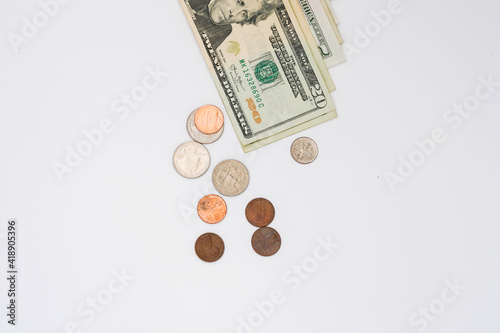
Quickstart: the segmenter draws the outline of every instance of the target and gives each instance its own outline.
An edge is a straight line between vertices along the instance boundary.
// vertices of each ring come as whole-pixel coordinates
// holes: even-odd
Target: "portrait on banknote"
[[[318,65],[325,65],[316,45],[311,49],[289,0],[179,0],[182,6],[204,57],[232,124],[244,151],[247,152],[332,118],[336,116],[335,108],[324,78],[330,78],[326,69],[323,73]]]
[[[220,45],[231,33],[233,29],[232,24],[245,25],[255,25],[266,19],[273,13],[280,0],[185,0],[185,3],[190,6],[194,14],[193,19],[198,30],[206,33],[214,49],[217,49]]]

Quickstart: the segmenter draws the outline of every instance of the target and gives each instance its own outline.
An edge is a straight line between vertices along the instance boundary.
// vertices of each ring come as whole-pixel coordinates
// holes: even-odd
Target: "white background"
[[[417,332],[423,325],[410,324],[409,318],[421,308],[437,305],[448,279],[468,288],[428,324],[427,332],[500,332],[499,240],[500,158],[500,88],[455,130],[442,119],[446,110],[473,94],[481,76],[500,81],[499,2],[494,0],[460,1],[401,0],[402,11],[367,44],[350,54],[350,61],[330,70],[338,89],[332,94],[340,117],[302,133],[318,141],[320,156],[311,166],[298,165],[289,156],[289,147],[296,135],[244,156],[229,122],[221,139],[208,147],[213,161],[209,172],[198,180],[186,180],[175,173],[171,161],[174,148],[188,139],[184,121],[194,108],[209,103],[223,106],[179,4],[174,0],[71,1],[16,54],[7,37],[9,32],[20,34],[24,16],[30,19],[41,8],[36,0],[2,1],[0,5],[0,163],[1,332],[63,332],[73,321],[81,332],[237,332],[239,320],[260,319],[254,302],[266,301],[273,290],[282,290],[285,300],[260,322],[240,332],[301,332],[386,333]],[[244,194],[228,199],[228,218],[213,227],[200,221],[193,210],[200,196],[211,191],[210,174],[217,161],[233,157],[247,164],[252,182]],[[249,242],[254,229],[244,218],[245,203],[259,195],[273,201],[278,215],[271,226],[280,232],[284,244],[275,257],[263,258],[254,253]],[[339,1],[333,1],[345,42],[354,47],[361,44],[356,32],[374,20],[371,12],[387,8],[388,0]],[[17,218],[19,225],[18,326],[6,325],[6,226],[8,218]],[[111,118],[116,129],[60,183],[52,167],[53,161],[64,163],[67,145],[74,148],[84,138],[82,131],[97,128],[102,119]],[[417,147],[414,141],[428,139],[435,128],[443,128],[448,139],[392,192],[384,176],[387,171],[397,173],[399,155],[407,158]],[[123,121],[109,106],[141,82],[149,65],[169,72],[169,77]],[[342,245],[303,280],[295,291],[282,275],[314,254],[319,239],[329,238]],[[115,273],[124,270],[134,278],[93,319],[76,313],[76,309],[105,290]],[[225,240],[226,252],[219,262],[207,265],[194,255],[194,240],[204,232],[216,232]]]

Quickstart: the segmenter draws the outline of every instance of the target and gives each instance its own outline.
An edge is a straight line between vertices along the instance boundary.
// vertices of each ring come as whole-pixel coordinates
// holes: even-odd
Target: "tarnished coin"
[[[174,151],[173,162],[175,170],[182,176],[188,178],[197,178],[204,174],[208,170],[210,163],[210,156],[208,150],[202,145],[196,142],[190,141],[182,144]]]
[[[262,198],[257,198],[250,201],[246,207],[245,211],[245,215],[250,224],[257,227],[264,227],[270,224],[273,220],[275,216],[275,210],[273,204],[269,200]]]
[[[196,127],[194,119],[196,111],[195,109],[190,115],[187,120],[186,126],[189,136],[195,141],[204,144],[208,144],[212,143],[216,141],[220,138],[224,131],[224,126],[222,126],[220,130],[213,134],[206,134],[202,132]]]
[[[313,162],[317,158],[318,154],[318,147],[316,143],[311,139],[306,137],[302,137],[297,139],[292,143],[291,148],[291,154],[294,160],[299,163],[304,164],[308,164]]]
[[[224,117],[222,111],[214,105],[206,105],[201,107],[196,110],[194,119],[195,125],[202,133],[209,134],[213,134],[219,131],[222,127],[224,123]]]
[[[200,218],[205,222],[211,224],[215,224],[221,222],[225,218],[227,211],[227,206],[225,201],[220,196],[211,194],[203,197],[199,202],[197,207],[197,211]]]
[[[212,175],[212,181],[216,190],[223,195],[228,196],[235,196],[241,194],[248,187],[250,178],[248,171],[244,164],[236,160],[231,159],[220,162],[214,169]]]
[[[271,256],[278,252],[280,248],[281,244],[281,238],[278,232],[272,228],[268,227],[263,227],[256,230],[252,237],[252,246],[256,253],[262,256]]]
[[[195,244],[195,251],[198,257],[202,260],[206,262],[214,262],[218,260],[222,257],[225,248],[224,243],[221,237],[216,234],[212,233],[205,233],[198,238]]]

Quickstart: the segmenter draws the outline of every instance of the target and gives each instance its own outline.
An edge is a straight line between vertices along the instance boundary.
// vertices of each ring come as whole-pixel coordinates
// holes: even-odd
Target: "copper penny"
[[[268,227],[263,227],[256,230],[252,237],[252,246],[256,253],[262,256],[271,256],[278,252],[280,248],[281,244],[281,238],[278,232],[272,228]]]
[[[245,215],[250,224],[257,227],[264,227],[270,224],[273,220],[275,216],[275,210],[273,204],[269,200],[262,198],[257,198],[250,201],[246,207]]]
[[[224,123],[224,117],[222,111],[214,105],[206,105],[197,109],[194,118],[195,125],[198,130],[205,134],[213,134],[219,131],[222,127]]]
[[[198,257],[202,260],[206,262],[214,262],[220,259],[224,252],[224,243],[221,237],[216,234],[212,233],[205,233],[198,238],[195,244],[195,251]]]
[[[203,197],[199,202],[197,207],[197,211],[200,218],[205,222],[211,224],[215,224],[221,222],[225,218],[227,211],[227,206],[225,201],[220,196],[211,194]]]

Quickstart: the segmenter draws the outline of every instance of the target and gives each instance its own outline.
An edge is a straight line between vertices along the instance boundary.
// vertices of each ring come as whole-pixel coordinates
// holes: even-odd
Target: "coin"
[[[223,241],[221,237],[216,234],[212,233],[205,233],[198,238],[195,244],[195,251],[198,257],[202,260],[206,262],[214,262],[220,259],[223,255],[225,246]]]
[[[318,154],[318,147],[316,143],[311,139],[306,137],[302,137],[297,139],[292,143],[291,148],[291,154],[294,160],[299,163],[304,164],[308,164],[313,162],[317,158]]]
[[[250,201],[246,207],[245,211],[245,215],[250,224],[257,227],[264,227],[270,224],[273,220],[275,216],[275,210],[273,204],[269,200],[262,198],[257,198]]]
[[[191,141],[182,144],[174,151],[173,162],[175,170],[182,176],[188,178],[197,178],[204,174],[208,170],[210,163],[210,156],[208,151],[202,144]]]
[[[203,197],[199,202],[197,207],[197,211],[200,218],[205,222],[211,224],[215,224],[221,222],[225,218],[227,211],[227,207],[226,203],[220,196],[211,194]]]
[[[209,134],[213,134],[219,131],[222,127],[224,123],[224,117],[222,111],[214,105],[206,105],[201,107],[196,110],[194,119],[195,125],[202,133]]]
[[[239,162],[240,161],[230,159],[220,162],[214,169],[212,175],[212,181],[216,190],[223,195],[228,196],[235,196],[240,194],[245,191],[249,184],[249,179],[250,179],[248,170],[243,163]]]
[[[195,141],[204,144],[208,144],[212,143],[216,141],[220,138],[224,131],[224,125],[216,133],[212,134],[206,134],[202,132],[196,127],[194,119],[196,111],[195,109],[190,115],[187,120],[186,126],[189,136]]]
[[[281,244],[281,238],[278,232],[272,228],[268,227],[263,227],[255,231],[252,237],[252,246],[256,253],[262,256],[271,256],[278,252],[280,248]]]

